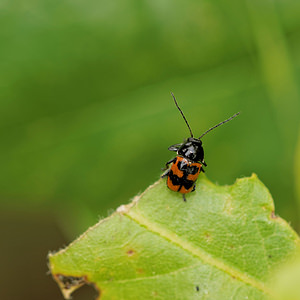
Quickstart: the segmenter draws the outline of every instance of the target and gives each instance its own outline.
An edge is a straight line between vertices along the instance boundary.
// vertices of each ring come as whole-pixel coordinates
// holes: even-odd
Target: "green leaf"
[[[278,300],[299,300],[300,298],[300,257],[296,257],[298,258],[294,259],[281,267],[277,272],[274,277],[275,278],[273,286],[274,291],[278,297]]]
[[[182,201],[182,195],[171,191],[166,187],[165,180],[160,180],[146,190],[142,195],[135,198],[132,203],[122,206],[113,214],[92,227],[67,248],[49,256],[51,273],[60,286],[65,297],[69,297],[72,291],[85,283],[93,283],[99,291],[99,299],[193,299],[275,299],[271,287],[271,279],[274,269],[298,253],[300,248],[299,238],[285,221],[275,216],[272,198],[266,187],[257,178],[255,174],[248,178],[238,179],[233,186],[218,186],[207,180],[205,176],[200,176],[195,193],[187,194],[187,202]]]

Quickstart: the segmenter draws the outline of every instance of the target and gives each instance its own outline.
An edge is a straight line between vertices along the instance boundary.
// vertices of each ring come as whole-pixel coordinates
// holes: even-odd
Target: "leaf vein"
[[[189,253],[196,257],[200,258],[203,262],[212,266],[249,285],[259,290],[265,294],[271,296],[272,292],[265,286],[265,284],[254,278],[248,275],[241,272],[233,267],[226,264],[222,261],[214,257],[207,253],[202,249],[196,247],[191,243],[187,241],[176,235],[176,233],[172,232],[165,228],[162,228],[161,225],[158,225],[144,217],[142,214],[131,209],[123,213],[127,216],[140,225],[144,227],[148,230],[158,235],[168,241],[180,247]]]

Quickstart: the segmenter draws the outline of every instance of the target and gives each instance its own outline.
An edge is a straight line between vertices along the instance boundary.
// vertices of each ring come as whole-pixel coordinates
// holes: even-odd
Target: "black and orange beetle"
[[[180,112],[190,132],[191,136],[182,143],[173,145],[167,149],[171,151],[177,152],[177,156],[166,163],[166,170],[171,163],[172,163],[171,167],[160,177],[167,177],[167,184],[168,188],[174,191],[182,193],[184,202],[186,201],[185,194],[186,194],[195,190],[195,184],[198,177],[201,171],[204,172],[203,166],[207,166],[204,160],[204,150],[203,150],[201,138],[209,132],[219,126],[231,120],[241,113],[239,112],[228,119],[210,128],[206,131],[198,138],[194,138],[192,131],[182,111],[178,105],[174,95],[171,93],[174,100],[176,106]]]

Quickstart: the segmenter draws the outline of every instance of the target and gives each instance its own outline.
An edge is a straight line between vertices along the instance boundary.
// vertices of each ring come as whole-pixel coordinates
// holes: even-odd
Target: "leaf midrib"
[[[267,288],[264,283],[226,264],[221,260],[213,257],[202,249],[196,247],[191,243],[181,238],[173,232],[167,229],[162,227],[154,222],[149,220],[140,213],[136,212],[137,208],[135,205],[134,210],[129,205],[128,210],[121,212],[126,216],[141,226],[145,227],[148,230],[181,248],[190,254],[200,259],[204,262],[226,273],[240,281],[253,287],[261,291],[266,295],[274,297],[270,289]]]

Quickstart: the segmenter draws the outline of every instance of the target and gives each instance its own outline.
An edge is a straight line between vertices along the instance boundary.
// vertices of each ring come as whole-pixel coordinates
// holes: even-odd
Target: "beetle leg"
[[[194,185],[192,190],[190,191],[193,192],[194,192],[196,188],[196,186]]]
[[[165,168],[161,169],[163,170],[166,170],[169,166],[169,164],[175,162],[176,161],[176,157],[172,159],[167,162]]]
[[[186,202],[186,199],[185,194],[181,194],[183,195],[183,201]]]
[[[161,176],[161,178],[163,178],[167,176],[168,176],[168,175],[170,171],[171,170],[166,170]]]

